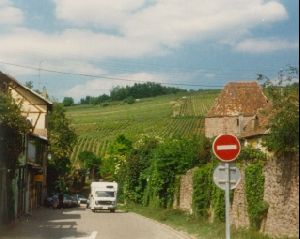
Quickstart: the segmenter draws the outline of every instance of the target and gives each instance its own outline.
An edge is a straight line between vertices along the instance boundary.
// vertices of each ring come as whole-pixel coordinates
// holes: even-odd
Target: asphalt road
[[[90,209],[81,208],[67,209],[48,209],[44,208],[38,209],[31,214],[33,215],[24,218],[14,225],[5,230],[0,233],[0,238],[7,239],[17,238],[24,239],[108,239],[190,239],[192,238],[167,226],[141,216],[134,213],[118,211],[114,213],[105,212],[105,211],[93,213]]]

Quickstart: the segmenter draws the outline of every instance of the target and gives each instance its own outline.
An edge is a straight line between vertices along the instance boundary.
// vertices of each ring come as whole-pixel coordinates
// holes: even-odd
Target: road
[[[94,213],[83,207],[70,209],[54,209],[41,208],[34,211],[31,216],[24,218],[17,223],[6,230],[0,233],[0,238],[7,239],[17,238],[24,239],[108,239],[190,239],[192,238],[167,226],[141,216],[134,213],[118,211],[116,213],[102,212]]]

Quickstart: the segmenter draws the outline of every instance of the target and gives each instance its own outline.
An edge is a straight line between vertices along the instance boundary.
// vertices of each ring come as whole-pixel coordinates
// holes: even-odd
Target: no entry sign
[[[241,149],[241,147],[240,143],[238,139],[235,135],[226,134],[217,136],[213,143],[212,149],[213,148],[214,153],[218,159],[224,162],[230,162],[235,160],[239,154]]]

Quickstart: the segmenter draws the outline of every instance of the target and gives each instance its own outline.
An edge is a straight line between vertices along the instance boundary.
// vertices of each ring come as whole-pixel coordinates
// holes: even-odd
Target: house
[[[17,217],[25,213],[29,213],[34,208],[41,206],[47,194],[46,176],[47,172],[47,159],[48,153],[47,149],[48,145],[47,115],[52,108],[52,103],[47,99],[30,89],[26,87],[10,76],[0,72],[0,89],[3,91],[9,92],[14,99],[16,103],[20,104],[21,108],[21,114],[31,123],[31,132],[24,136],[23,150],[18,159],[17,169],[15,171],[13,187],[15,201],[13,206],[15,207],[15,216]]]
[[[245,136],[245,126],[247,126],[247,131],[251,130],[249,124],[254,125],[258,123],[257,114],[259,111],[264,109],[270,104],[267,99],[258,83],[254,81],[250,82],[231,82],[227,84],[221,92],[219,96],[216,100],[212,108],[210,109],[205,118],[205,134],[207,138],[212,138],[220,134],[233,134],[238,137]]]

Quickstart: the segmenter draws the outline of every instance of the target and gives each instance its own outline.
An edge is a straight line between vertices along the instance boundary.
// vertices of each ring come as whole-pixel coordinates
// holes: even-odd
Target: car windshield
[[[96,193],[95,193],[97,197],[114,197],[115,193],[111,191],[96,191]]]

